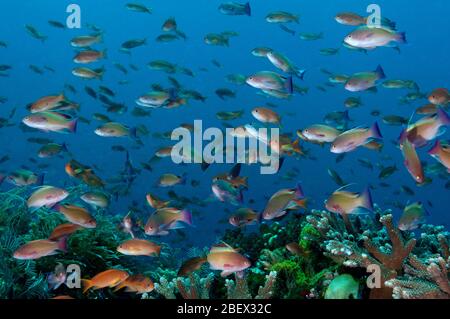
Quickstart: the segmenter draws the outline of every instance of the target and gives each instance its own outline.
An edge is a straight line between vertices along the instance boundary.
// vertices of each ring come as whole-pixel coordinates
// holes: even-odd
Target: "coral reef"
[[[252,261],[252,267],[242,273],[236,273],[234,278],[222,278],[204,266],[185,277],[179,277],[177,273],[183,259],[207,255],[210,247],[185,249],[175,248],[163,243],[160,258],[152,258],[125,256],[116,251],[117,246],[130,236],[118,228],[122,220],[118,215],[112,216],[100,209],[94,213],[97,223],[96,229],[82,229],[71,235],[68,241],[69,252],[23,262],[12,257],[15,250],[26,242],[38,239],[47,238],[55,227],[65,222],[62,214],[45,208],[29,212],[25,199],[27,188],[16,188],[0,195],[0,299],[50,298],[56,295],[69,295],[76,298],[88,298],[105,299],[113,298],[174,299],[253,299],[283,298],[294,299],[331,298],[389,298],[420,299],[425,298],[448,299],[450,295],[449,270],[450,266],[449,235],[442,226],[422,225],[419,236],[411,232],[402,232],[396,227],[391,211],[383,211],[376,206],[374,215],[358,215],[345,217],[325,211],[313,210],[305,214],[290,214],[279,221],[261,224],[256,228],[227,230],[221,240],[241,251]],[[111,288],[92,291],[85,295],[79,290],[68,289],[64,284],[55,291],[49,290],[47,277],[59,263],[64,266],[75,264],[80,266],[83,278],[90,278],[100,272],[111,268],[124,270],[132,274],[142,274],[154,280],[154,290],[141,296],[122,291],[114,292]],[[370,267],[380,270],[380,287],[370,289],[366,283],[372,276],[368,271]],[[341,294],[332,293],[341,283],[349,287],[349,293]],[[75,201],[81,190],[73,187],[69,201]]]

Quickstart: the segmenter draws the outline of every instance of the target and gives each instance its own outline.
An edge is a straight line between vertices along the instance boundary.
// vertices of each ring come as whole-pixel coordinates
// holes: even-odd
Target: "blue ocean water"
[[[406,32],[408,43],[400,46],[400,53],[390,48],[380,48],[365,54],[344,49],[341,45],[343,37],[350,32],[351,27],[338,25],[333,18],[338,11],[351,11],[363,14],[370,1],[274,1],[252,1],[252,16],[225,16],[216,9],[222,1],[195,0],[191,1],[142,1],[153,8],[153,15],[135,13],[125,10],[126,1],[77,1],[81,8],[83,28],[78,30],[59,30],[48,25],[47,20],[65,21],[67,14],[65,10],[70,1],[5,1],[1,3],[0,17],[1,29],[0,40],[8,43],[8,48],[0,49],[0,63],[13,66],[9,77],[0,77],[0,96],[8,97],[8,102],[0,106],[0,117],[7,117],[13,108],[18,107],[12,122],[18,125],[0,129],[0,156],[9,155],[11,160],[0,165],[1,172],[13,171],[23,164],[38,172],[37,164],[30,162],[28,158],[35,158],[39,145],[27,143],[29,137],[43,137],[66,143],[77,161],[97,168],[96,173],[105,180],[116,176],[123,167],[125,159],[124,153],[111,152],[111,147],[118,144],[128,148],[134,165],[149,161],[160,147],[172,145],[170,141],[144,136],[144,147],[135,150],[132,139],[106,139],[93,134],[100,122],[80,123],[75,135],[37,132],[24,132],[18,128],[22,118],[28,114],[25,106],[43,96],[65,91],[69,99],[80,104],[82,117],[89,118],[96,112],[106,113],[104,107],[84,92],[84,86],[106,85],[116,93],[115,101],[127,104],[129,111],[122,115],[109,114],[112,119],[132,127],[143,124],[153,133],[163,133],[201,118],[205,127],[223,127],[215,116],[218,111],[246,110],[244,117],[231,123],[236,126],[254,122],[250,109],[268,102],[276,104],[283,121],[282,132],[295,134],[296,130],[322,121],[328,112],[346,110],[342,103],[349,96],[361,96],[364,106],[350,110],[353,126],[368,126],[378,119],[380,123],[385,145],[381,153],[361,148],[349,154],[341,163],[336,164],[336,157],[327,147],[305,144],[316,160],[287,158],[279,175],[260,175],[259,166],[243,167],[242,176],[249,176],[249,189],[244,194],[245,204],[260,212],[271,195],[281,188],[289,188],[301,183],[312,208],[324,209],[324,201],[338,186],[328,177],[327,168],[335,169],[347,183],[355,183],[354,190],[361,190],[368,185],[373,185],[373,200],[384,209],[392,208],[397,218],[402,212],[391,203],[397,201],[405,205],[415,201],[430,202],[428,223],[448,224],[448,190],[444,186],[449,180],[434,176],[431,184],[418,188],[405,169],[397,141],[401,128],[383,125],[380,120],[370,114],[372,110],[409,117],[416,108],[427,103],[424,99],[405,105],[399,105],[399,98],[407,94],[408,90],[390,90],[379,87],[377,94],[369,93],[352,94],[339,86],[322,91],[315,87],[327,83],[327,76],[319,70],[326,69],[341,75],[373,70],[379,65],[383,66],[388,79],[410,79],[417,82],[422,92],[427,93],[438,87],[448,87],[450,70],[447,46],[450,30],[450,22],[443,14],[450,6],[447,1],[378,1],[383,15],[395,21],[399,30]],[[213,165],[204,173],[198,165],[176,165],[168,158],[153,164],[153,173],[143,170],[134,183],[129,196],[121,197],[108,208],[111,214],[125,215],[133,201],[150,214],[151,210],[146,203],[145,195],[150,192],[165,198],[168,190],[154,186],[162,173],[187,174],[188,184],[174,187],[177,195],[205,199],[212,197],[211,181],[214,176],[230,170],[233,165]],[[250,86],[236,86],[225,81],[225,76],[234,73],[247,75],[263,70],[277,71],[267,60],[254,57],[250,51],[259,46],[270,47],[286,55],[300,67],[307,70],[304,81],[294,79],[295,83],[310,90],[305,96],[295,95],[289,100],[262,97]],[[190,101],[189,105],[172,110],[156,109],[149,118],[135,118],[131,114],[136,98],[150,90],[150,85],[156,82],[168,87],[167,74],[146,68],[148,62],[162,59],[195,71],[195,77],[176,75],[180,83],[207,96],[206,102]],[[85,81],[72,76],[74,50],[70,45],[70,39],[93,32],[85,26],[89,22],[104,30],[104,41],[96,47],[108,49],[108,58],[94,65],[107,69],[102,81]],[[225,209],[234,210],[233,206],[213,200],[194,217],[195,228],[186,228],[185,246],[210,246],[230,225],[218,222],[227,216]],[[317,41],[303,41],[266,22],[264,16],[276,9],[300,14],[300,23],[288,26],[298,32],[324,33],[324,38]],[[45,170],[46,184],[62,186],[77,183],[64,172],[64,167],[70,157],[37,161],[49,165]],[[176,18],[179,27],[189,39],[159,44],[154,40],[161,32],[161,24],[171,16]],[[357,163],[359,158],[367,158],[375,165],[396,165],[399,170],[383,182],[391,184],[388,188],[379,187],[379,169],[368,170]],[[239,36],[231,38],[230,47],[208,46],[203,41],[205,34],[228,30],[239,32]],[[118,51],[123,41],[147,38],[147,45],[134,49],[131,56]],[[236,98],[224,102],[213,93],[222,86],[236,91]],[[23,27],[32,24],[49,39],[43,43],[30,37]],[[124,75],[112,65],[116,62],[127,66],[131,63],[141,68]],[[29,70],[29,64],[40,66],[48,65],[56,71],[39,75]],[[300,171],[295,181],[285,181],[279,177],[294,167]],[[318,50],[329,47],[342,48],[336,56],[321,56]],[[415,196],[395,193],[404,184],[414,190]],[[426,154],[427,148],[420,151],[422,160],[431,164],[436,162]],[[65,84],[73,85],[79,93],[73,94],[64,89]],[[192,179],[200,181],[200,187],[189,186]],[[219,61],[223,68],[218,68],[211,63],[213,59]],[[118,85],[121,80],[129,81],[128,85]]]

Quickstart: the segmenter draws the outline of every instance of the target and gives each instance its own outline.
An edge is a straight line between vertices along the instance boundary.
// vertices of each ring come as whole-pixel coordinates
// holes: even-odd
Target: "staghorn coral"
[[[160,277],[159,283],[155,283],[154,287],[156,292],[163,296],[167,299],[176,299],[175,292],[176,286],[173,281],[169,281],[163,276],[164,277]]]
[[[209,273],[205,278],[200,278],[198,274],[194,273],[190,274],[188,278],[179,277],[173,280],[177,287],[179,292],[184,299],[209,299],[209,293],[212,283],[214,279],[214,273]]]
[[[443,234],[438,234],[437,236],[441,249],[441,256],[427,258],[426,262],[422,260],[417,256],[412,254],[408,259],[408,263],[404,264],[405,276],[387,281],[386,286],[393,288],[393,297],[397,299],[450,299],[450,279],[449,281],[450,266],[449,247],[447,237]]]
[[[225,283],[227,290],[227,295],[228,299],[253,299],[249,289],[247,278],[236,274],[235,277],[235,281],[227,279]],[[272,271],[265,277],[265,281],[264,285],[259,287],[258,292],[254,299],[269,299],[273,296],[275,284],[277,276],[277,271]]]
[[[405,240],[400,231],[393,225],[393,218],[391,214],[384,214],[377,208],[377,214],[382,215],[379,220],[383,228],[382,232],[378,231],[378,226],[374,223],[359,220],[359,225],[351,227],[353,232],[348,232],[350,219],[346,221],[337,219],[337,217],[327,212],[319,212],[307,217],[307,221],[317,229],[324,238],[323,247],[325,251],[325,255],[331,258],[338,263],[348,267],[359,267],[367,269],[371,265],[378,265],[381,271],[381,288],[372,289],[370,293],[370,298],[376,299],[381,298],[392,298],[392,289],[383,285],[387,280],[394,279],[398,274],[402,272],[402,266],[416,245],[416,240],[412,238]]]

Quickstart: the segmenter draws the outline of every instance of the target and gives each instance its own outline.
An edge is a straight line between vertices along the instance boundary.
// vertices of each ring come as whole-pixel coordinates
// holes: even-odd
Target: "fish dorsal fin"
[[[231,178],[235,178],[239,177],[241,169],[241,166],[243,166],[239,163],[237,164],[233,167],[229,173],[229,175]]]
[[[221,241],[221,243],[211,248],[211,252],[236,252],[236,250],[232,247],[223,241]]]
[[[416,111],[415,109],[408,121],[407,128],[409,128],[413,119],[414,115],[415,117]]]
[[[340,192],[347,188],[351,186],[356,185],[356,183],[350,183],[352,184],[348,184],[341,187],[334,192],[335,193]]]

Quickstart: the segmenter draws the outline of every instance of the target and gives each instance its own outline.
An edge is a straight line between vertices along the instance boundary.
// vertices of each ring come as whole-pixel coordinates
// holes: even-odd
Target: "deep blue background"
[[[198,90],[208,97],[207,103],[192,101],[191,105],[173,110],[155,110],[150,118],[138,119],[128,114],[110,117],[130,126],[145,124],[152,133],[170,131],[182,123],[203,119],[205,127],[221,125],[214,117],[217,111],[246,109],[245,117],[233,124],[240,125],[252,121],[250,110],[267,102],[277,103],[279,112],[283,117],[283,131],[294,133],[296,129],[321,122],[325,113],[344,109],[343,102],[348,96],[361,96],[365,106],[350,112],[355,125],[370,125],[375,120],[369,113],[377,108],[384,114],[397,114],[408,118],[416,107],[426,104],[425,99],[410,105],[399,105],[397,100],[408,91],[380,89],[378,94],[365,93],[354,95],[339,86],[324,93],[316,89],[316,85],[323,85],[328,79],[319,69],[324,68],[337,73],[350,73],[373,70],[381,63],[389,79],[414,79],[425,93],[437,87],[449,87],[450,65],[448,61],[450,30],[450,3],[444,0],[422,1],[376,1],[382,8],[382,14],[397,22],[398,29],[407,33],[408,44],[401,47],[401,54],[389,48],[380,48],[367,55],[342,49],[338,55],[329,57],[318,54],[321,48],[340,47],[342,39],[353,28],[337,24],[334,20],[336,12],[351,11],[363,14],[370,1],[346,0],[298,1],[284,0],[251,1],[253,17],[232,17],[222,15],[217,9],[221,1],[199,0],[186,1],[172,0],[141,2],[153,8],[152,15],[131,12],[125,9],[125,1],[86,1],[76,1],[81,6],[83,24],[92,23],[105,30],[104,43],[95,48],[108,48],[108,59],[97,64],[108,69],[102,83],[116,91],[117,101],[126,103],[131,111],[137,97],[149,90],[152,83],[168,84],[165,73],[149,70],[145,65],[152,60],[164,59],[194,70],[197,77],[176,76],[186,87]],[[72,76],[74,50],[68,43],[73,36],[88,34],[91,30],[58,30],[48,25],[47,20],[66,21],[65,8],[71,1],[19,1],[3,0],[0,5],[0,39],[9,43],[9,49],[0,49],[0,63],[13,65],[10,78],[0,78],[0,96],[7,96],[10,102],[0,107],[0,117],[6,117],[14,106],[19,108],[13,122],[19,123],[26,112],[25,105],[43,96],[62,92],[66,83],[74,85],[80,93],[68,97],[82,105],[82,116],[89,118],[96,112],[104,112],[102,106],[84,93],[84,85],[95,87],[101,82],[86,82]],[[449,191],[444,188],[445,181],[435,178],[432,185],[418,188],[407,173],[399,149],[390,142],[398,137],[401,128],[381,126],[386,145],[382,153],[360,149],[348,155],[343,163],[335,165],[335,155],[325,148],[308,144],[318,161],[288,159],[283,174],[295,165],[301,172],[299,179],[315,208],[323,208],[323,202],[338,186],[327,176],[327,168],[334,168],[348,183],[357,183],[355,190],[364,188],[369,182],[377,187],[379,170],[370,171],[357,164],[357,158],[369,158],[374,164],[397,165],[401,170],[387,180],[391,188],[377,188],[373,193],[374,201],[385,208],[393,208],[384,203],[430,200],[434,204],[429,222],[446,224],[448,220]],[[90,126],[80,123],[78,133],[70,136],[40,133],[24,133],[16,127],[0,130],[0,155],[9,154],[12,160],[0,166],[1,171],[11,171],[23,164],[33,167],[27,158],[35,157],[39,146],[27,143],[28,137],[47,137],[66,142],[78,161],[100,167],[99,175],[104,178],[112,177],[123,167],[124,155],[110,151],[111,145],[120,144],[130,148],[132,141],[100,138],[93,133],[98,123],[94,120]],[[296,96],[290,101],[268,99],[256,94],[256,90],[247,86],[237,87],[226,82],[224,76],[233,73],[249,74],[262,70],[275,70],[267,60],[251,56],[250,51],[256,46],[269,46],[289,56],[299,67],[307,69],[305,81],[297,84],[311,88],[307,96]],[[187,172],[189,177],[202,181],[201,187],[180,186],[175,189],[180,195],[207,198],[211,195],[211,177],[230,169],[230,165],[216,165],[203,174],[198,166],[179,167],[165,160],[154,166],[155,173],[143,172],[133,190],[132,198],[124,198],[110,208],[112,213],[125,214],[132,199],[144,203],[146,193],[151,191],[164,197],[167,191],[154,188],[154,184],[160,174],[169,172],[180,174]],[[279,176],[260,176],[258,166],[243,169],[243,175],[248,175],[250,188],[245,197],[257,200],[252,208],[259,211],[265,206],[264,196],[269,196],[282,187],[294,187],[293,182],[280,181]],[[225,217],[225,204],[213,203],[202,211],[203,221],[196,220],[197,229],[187,229],[190,240],[205,245],[211,244],[217,235],[215,228],[232,227],[216,223]],[[325,32],[324,40],[305,42],[282,31],[275,25],[264,22],[266,14],[277,9],[300,14],[301,24],[289,26],[300,32]],[[187,34],[189,40],[163,44],[154,41],[161,32],[161,24],[171,16],[175,17],[181,30]],[[231,39],[229,48],[208,46],[202,41],[206,33],[236,30],[241,36]],[[51,163],[51,169],[47,170],[47,183],[57,186],[70,179],[64,172],[65,159],[39,160]],[[136,164],[150,159],[158,148],[171,142],[144,137],[145,147],[131,154]],[[134,50],[131,57],[117,51],[125,40],[148,38],[148,45]],[[213,92],[222,86],[237,90],[237,99],[222,102]],[[25,31],[24,24],[31,24],[50,38],[44,44],[30,37]],[[58,71],[40,76],[28,70],[29,64],[50,66]],[[140,67],[140,72],[130,71],[126,76],[112,66],[113,61],[127,66],[130,62]],[[396,197],[392,193],[402,185],[407,185],[416,191],[416,197]],[[211,64],[212,58],[224,65],[221,70]],[[422,160],[433,163],[432,159],[421,150]],[[130,80],[130,85],[118,85],[119,80]],[[202,67],[208,68],[209,72],[198,71]],[[295,117],[282,115],[295,112]]]

